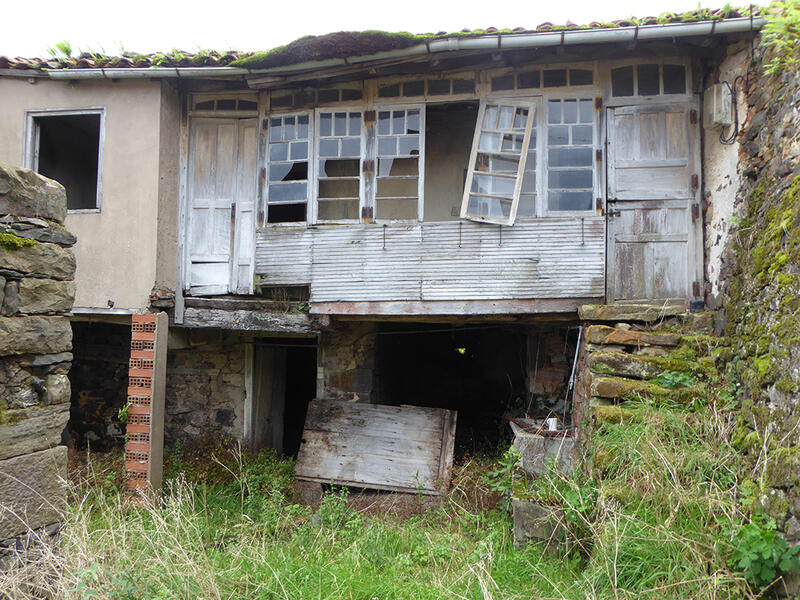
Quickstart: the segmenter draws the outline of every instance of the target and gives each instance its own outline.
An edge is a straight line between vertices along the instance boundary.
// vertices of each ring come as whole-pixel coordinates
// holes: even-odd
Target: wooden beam
[[[383,316],[407,316],[411,317],[428,316],[445,316],[474,317],[490,315],[517,315],[551,313],[570,313],[576,315],[579,306],[601,301],[601,298],[559,298],[553,299],[486,300],[450,301],[385,301],[363,302],[325,302],[311,303],[310,314],[315,315],[362,316],[378,317]]]
[[[305,313],[272,313],[243,310],[201,309],[186,307],[183,326],[190,328],[211,328],[284,334],[291,335],[317,335],[325,325],[326,320],[318,317],[312,317]]]

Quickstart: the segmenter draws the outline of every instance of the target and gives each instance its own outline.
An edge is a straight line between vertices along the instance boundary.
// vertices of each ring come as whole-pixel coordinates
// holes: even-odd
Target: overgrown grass
[[[37,549],[26,564],[0,573],[0,597],[106,598],[110,599],[173,598],[349,599],[367,600],[455,598],[482,599],[561,598],[571,599],[684,598],[703,599],[756,598],[758,590],[751,588],[742,569],[741,545],[762,535],[750,525],[739,494],[739,457],[730,443],[734,415],[707,407],[693,411],[628,403],[623,418],[597,421],[591,431],[586,468],[566,477],[553,470],[530,485],[529,495],[562,510],[570,536],[562,546],[532,544],[523,550],[513,549],[510,514],[499,508],[498,497],[482,479],[487,471],[504,472],[496,461],[466,460],[456,470],[450,492],[439,505],[429,506],[410,494],[400,515],[380,510],[362,510],[346,490],[331,488],[317,507],[302,506],[293,501],[292,464],[265,453],[250,457],[236,451],[177,453],[167,463],[167,481],[161,501],[135,505],[118,490],[116,475],[91,471],[73,487],[60,547]]]

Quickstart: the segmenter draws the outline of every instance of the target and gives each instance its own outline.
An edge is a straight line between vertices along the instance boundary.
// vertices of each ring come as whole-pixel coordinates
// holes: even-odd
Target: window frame
[[[540,190],[538,218],[579,217],[591,216],[596,214],[596,199],[601,197],[601,186],[604,169],[600,167],[605,163],[597,161],[597,152],[600,148],[601,133],[600,128],[601,124],[600,115],[601,111],[595,108],[595,101],[600,92],[596,87],[585,86],[585,90],[581,93],[580,91],[544,94],[543,99],[543,107],[541,123],[542,129],[537,152],[541,152],[541,157],[538,162],[541,167],[540,185],[538,189]],[[592,171],[592,200],[588,209],[584,210],[569,210],[559,211],[550,209],[548,196],[549,184],[549,154],[546,140],[548,123],[546,113],[547,103],[551,100],[572,100],[574,99],[578,101],[588,99],[592,101]]]
[[[312,223],[312,188],[315,181],[314,177],[315,169],[314,161],[315,143],[315,121],[314,110],[307,110],[300,109],[296,110],[268,112],[264,118],[268,121],[268,126],[264,134],[265,138],[264,145],[264,161],[263,166],[265,170],[264,174],[263,197],[262,202],[264,225],[256,228],[283,227],[305,227]],[[280,118],[307,115],[309,119],[309,129],[308,146],[309,146],[306,201],[306,218],[302,221],[293,221],[269,223],[269,171],[271,164],[269,153],[270,140],[269,123],[272,118]]]
[[[425,171],[426,117],[426,102],[416,103],[375,104],[374,108],[376,112],[375,131],[374,156],[366,159],[375,161],[370,188],[375,192],[372,198],[367,198],[373,208],[375,223],[397,224],[422,222],[424,214],[424,189],[425,185],[424,176]],[[417,214],[416,219],[381,219],[378,213],[378,199],[377,191],[379,172],[379,150],[378,113],[396,110],[419,110],[420,128],[419,134],[420,146],[418,157],[418,172],[417,181],[418,185],[417,198]]]
[[[366,205],[366,180],[363,173],[364,163],[367,158],[367,133],[363,115],[370,109],[368,103],[360,104],[332,104],[325,107],[318,107],[313,109],[313,162],[310,166],[309,176],[313,177],[311,191],[311,212],[307,223],[316,225],[361,223],[362,210]],[[320,220],[319,215],[319,179],[318,175],[320,158],[319,150],[321,135],[319,122],[321,113],[329,113],[341,112],[349,113],[358,111],[361,115],[360,126],[359,190],[359,201],[356,219]]]
[[[536,124],[537,116],[541,114],[543,103],[541,97],[515,97],[493,96],[482,98],[479,108],[470,156],[467,175],[462,198],[460,218],[480,222],[491,223],[501,225],[511,225],[515,223],[527,157],[531,132]],[[516,108],[525,107],[535,111],[533,117],[529,118],[523,135],[523,148],[520,154],[520,162],[515,180],[515,185],[508,219],[502,219],[485,216],[469,216],[468,209],[472,183],[476,172],[475,165],[479,149],[479,143],[483,129],[482,125],[487,104],[510,104]],[[537,190],[541,187],[537,177]],[[537,136],[537,146],[541,137]],[[537,166],[541,162],[537,158]]]
[[[36,119],[59,116],[70,116],[99,115],[100,119],[99,130],[97,166],[96,197],[95,208],[67,209],[67,214],[87,214],[100,213],[102,208],[103,161],[105,137],[105,121],[106,109],[102,106],[84,108],[25,110],[24,140],[23,147],[22,166],[38,172],[39,155],[40,127]]]
[[[605,108],[623,106],[655,103],[659,104],[684,102],[693,97],[694,93],[692,88],[693,78],[691,59],[679,56],[667,56],[651,59],[642,58],[638,59],[621,59],[608,61],[603,63],[601,72],[602,82],[601,90],[605,101]],[[659,68],[659,95],[638,96],[638,71],[637,66],[643,64],[657,64]],[[663,65],[679,65],[685,67],[685,94],[663,94]],[[628,96],[614,96],[612,88],[612,71],[619,68],[628,66],[633,67],[634,85],[634,90],[636,94]]]

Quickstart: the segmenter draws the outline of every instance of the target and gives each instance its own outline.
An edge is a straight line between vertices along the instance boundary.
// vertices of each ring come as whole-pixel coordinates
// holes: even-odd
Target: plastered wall
[[[115,309],[141,309],[147,306],[156,275],[157,228],[159,200],[159,151],[161,83],[145,80],[112,82],[94,81],[71,83],[39,79],[33,85],[27,78],[1,78],[0,83],[0,160],[15,165],[22,165],[26,110],[105,108],[105,133],[103,159],[101,208],[99,212],[68,214],[64,225],[79,238],[74,249],[77,261],[75,308],[107,309],[111,300]]]

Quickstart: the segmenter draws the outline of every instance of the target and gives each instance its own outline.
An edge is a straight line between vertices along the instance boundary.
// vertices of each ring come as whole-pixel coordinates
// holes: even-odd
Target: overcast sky
[[[47,56],[47,48],[66,39],[76,51],[89,49],[117,55],[121,49],[145,53],[178,49],[195,51],[201,48],[212,49],[264,50],[287,43],[301,36],[335,31],[375,29],[418,33],[491,27],[504,28],[524,27],[533,28],[545,21],[560,24],[570,20],[578,24],[634,16],[640,17],[696,9],[698,0],[626,0],[607,2],[595,0],[516,1],[504,0],[403,0],[397,3],[342,0],[275,1],[271,0],[160,1],[112,0],[89,2],[75,0],[0,0],[0,20],[3,24],[0,34],[0,56]],[[725,4],[724,0],[701,0],[702,7],[719,8]]]

